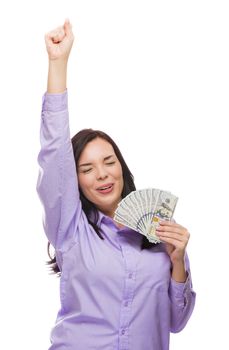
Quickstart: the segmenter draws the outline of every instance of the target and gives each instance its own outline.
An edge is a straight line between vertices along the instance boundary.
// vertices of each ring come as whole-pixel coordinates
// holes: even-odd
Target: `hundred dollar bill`
[[[154,214],[151,219],[150,226],[149,224],[148,230],[147,237],[150,241],[154,241],[156,242],[160,241],[156,234],[156,229],[159,225],[159,221],[164,220],[171,220],[178,200],[178,197],[168,192],[164,191],[160,191]]]

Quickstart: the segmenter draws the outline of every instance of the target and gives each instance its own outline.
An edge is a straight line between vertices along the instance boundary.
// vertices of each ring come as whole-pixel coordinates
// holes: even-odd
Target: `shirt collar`
[[[104,220],[104,222],[107,221],[112,221],[112,219],[97,209],[98,215],[98,219],[97,224],[99,227]],[[89,214],[89,216],[88,214],[90,220],[94,222],[95,222],[95,212],[92,210]]]
[[[112,218],[106,215],[97,209],[98,215],[98,219],[97,223],[98,227],[100,227],[102,223],[110,225],[117,229],[117,232],[121,232],[120,233],[125,231],[126,233],[127,231],[131,233],[133,238],[136,234],[137,239],[141,238],[142,240],[142,235],[131,229],[127,227],[123,229],[119,229],[118,226],[116,226]],[[90,220],[94,221],[95,219],[95,215],[93,211],[92,210],[89,214],[89,216]],[[135,235],[133,235],[133,232],[135,232]]]

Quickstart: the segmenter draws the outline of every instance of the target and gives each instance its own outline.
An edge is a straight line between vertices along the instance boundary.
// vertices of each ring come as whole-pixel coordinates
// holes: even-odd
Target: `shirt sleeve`
[[[82,211],[81,202],[79,198],[79,194],[76,169],[69,129],[68,102],[67,89],[64,93],[52,94],[45,93],[43,97],[41,118],[40,137],[41,148],[38,156],[39,172],[37,184],[37,191],[44,208],[43,221],[44,230],[50,242],[57,250],[69,241],[76,230],[72,226],[77,224]]]
[[[169,293],[171,305],[171,332],[174,333],[180,332],[186,325],[193,311],[195,304],[196,294],[193,289],[189,261],[187,253],[185,257],[185,262],[187,274],[187,278],[185,282],[181,283],[177,282],[171,278],[169,290]]]

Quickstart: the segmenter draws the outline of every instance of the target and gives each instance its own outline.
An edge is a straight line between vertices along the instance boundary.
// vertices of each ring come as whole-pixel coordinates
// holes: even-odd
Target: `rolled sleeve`
[[[173,302],[177,304],[178,306],[183,307],[187,303],[188,297],[191,294],[192,290],[192,283],[190,275],[190,272],[187,272],[187,277],[185,282],[181,283],[182,282],[177,282],[171,278],[170,285],[170,296],[171,302]]]
[[[68,105],[68,97],[67,90],[66,90],[62,93],[52,94],[47,92],[43,95],[42,102],[42,110],[45,111],[59,112],[60,111],[66,110]]]

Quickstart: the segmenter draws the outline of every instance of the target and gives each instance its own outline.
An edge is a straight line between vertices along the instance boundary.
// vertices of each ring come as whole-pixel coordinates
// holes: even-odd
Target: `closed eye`
[[[111,165],[115,164],[115,161],[111,162],[105,164],[107,165]]]
[[[82,173],[88,173],[93,169],[91,168],[89,169],[83,170]]]

